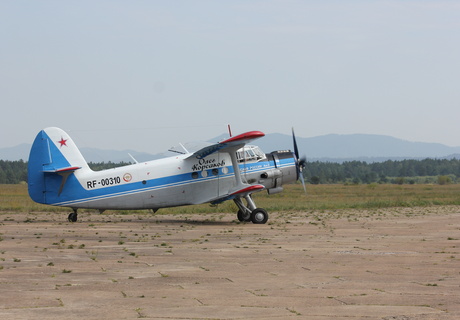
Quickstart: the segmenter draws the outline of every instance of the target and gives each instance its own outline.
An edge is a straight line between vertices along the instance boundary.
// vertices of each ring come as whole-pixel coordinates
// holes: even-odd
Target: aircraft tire
[[[246,215],[241,211],[243,210],[239,210],[237,214],[237,217],[240,222],[247,222],[251,221],[251,215],[249,214],[250,215]]]
[[[268,215],[267,211],[261,208],[257,208],[251,212],[251,221],[255,224],[265,224],[268,220]]]
[[[73,212],[69,214],[68,219],[69,222],[76,222],[78,218],[78,217],[77,213]]]

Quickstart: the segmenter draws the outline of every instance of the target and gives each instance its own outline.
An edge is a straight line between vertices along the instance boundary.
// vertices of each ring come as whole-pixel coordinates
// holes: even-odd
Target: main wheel
[[[264,224],[266,223],[268,219],[268,215],[267,211],[261,208],[257,208],[251,212],[251,221],[255,224]]]
[[[251,214],[246,214],[242,212],[244,211],[240,210],[239,210],[237,214],[237,217],[240,222],[246,222],[251,221]]]
[[[69,214],[68,219],[69,222],[76,222],[78,217],[77,213],[75,212],[73,212]]]

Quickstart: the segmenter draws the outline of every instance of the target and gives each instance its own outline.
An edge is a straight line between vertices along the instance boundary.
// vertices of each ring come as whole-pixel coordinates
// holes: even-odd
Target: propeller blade
[[[305,194],[307,194],[306,186],[305,183],[304,178],[302,172],[300,172],[300,178]]]
[[[299,158],[299,153],[296,140],[294,130],[294,128],[292,128],[293,144],[294,148],[294,152],[297,158],[298,160]]]
[[[293,144],[294,149],[294,153],[296,157],[297,161],[298,174],[302,184],[305,194],[307,194],[306,187],[302,171],[306,164],[306,158],[304,155],[301,159],[300,157],[298,148],[294,131],[294,128],[292,128]]]

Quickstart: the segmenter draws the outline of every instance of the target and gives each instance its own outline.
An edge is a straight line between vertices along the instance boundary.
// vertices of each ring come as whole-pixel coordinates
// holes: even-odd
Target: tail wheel
[[[251,221],[255,224],[265,224],[268,220],[268,215],[267,211],[261,208],[257,208],[251,212]]]

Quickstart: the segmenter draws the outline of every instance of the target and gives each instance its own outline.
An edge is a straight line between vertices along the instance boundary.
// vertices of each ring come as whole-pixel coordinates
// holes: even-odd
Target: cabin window
[[[212,174],[214,175],[218,175],[219,174],[219,170],[217,169],[212,169]]]
[[[192,177],[193,179],[197,179],[199,175],[198,174],[197,172],[193,172],[192,175]]]

